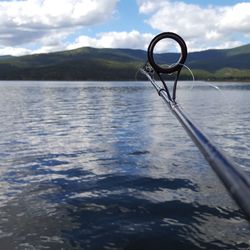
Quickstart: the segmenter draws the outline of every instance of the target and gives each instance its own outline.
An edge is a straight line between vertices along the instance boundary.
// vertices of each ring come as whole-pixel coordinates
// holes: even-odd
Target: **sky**
[[[214,48],[218,49],[235,47],[250,43],[250,1],[220,0],[184,0],[180,1],[170,0],[0,0],[0,55],[11,55],[18,56],[27,54],[44,53],[73,49],[86,46],[101,48],[126,48],[146,50],[151,39],[156,35],[162,32],[174,32],[183,37],[187,44],[189,51],[199,51]],[[161,47],[162,51],[167,48]]]

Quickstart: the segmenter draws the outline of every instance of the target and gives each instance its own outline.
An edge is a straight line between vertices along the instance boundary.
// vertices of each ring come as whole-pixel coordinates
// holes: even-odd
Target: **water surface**
[[[1,249],[203,249],[250,249],[250,226],[241,212],[183,129],[148,82],[32,82],[0,82],[0,241]],[[178,100],[183,107],[205,132],[237,162],[247,175],[250,175],[250,129],[249,125],[250,83],[215,83],[219,90],[214,88],[204,82],[180,83],[178,91]]]

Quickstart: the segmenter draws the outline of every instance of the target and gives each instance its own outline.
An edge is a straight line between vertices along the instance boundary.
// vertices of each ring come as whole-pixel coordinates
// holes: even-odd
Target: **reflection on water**
[[[250,227],[244,216],[228,195],[224,188],[198,151],[175,119],[148,83],[120,82],[112,83],[80,82],[0,82],[0,157],[0,241],[1,249],[169,249],[250,249]],[[217,83],[221,91],[217,91],[201,82],[190,88],[189,83],[184,83],[180,86],[178,97],[181,104],[211,137],[240,164],[249,175],[250,145],[249,114],[250,100],[249,96],[250,83]]]

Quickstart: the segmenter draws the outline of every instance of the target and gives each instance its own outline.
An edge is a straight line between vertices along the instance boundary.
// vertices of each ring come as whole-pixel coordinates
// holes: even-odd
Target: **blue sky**
[[[230,48],[250,43],[250,1],[220,0],[205,1],[193,0],[176,1],[172,0],[14,0],[0,0],[0,55],[19,55],[48,52],[72,49],[84,46],[99,47],[146,49],[151,39],[158,33],[168,31],[176,32],[184,38],[190,51],[197,51],[212,48]]]

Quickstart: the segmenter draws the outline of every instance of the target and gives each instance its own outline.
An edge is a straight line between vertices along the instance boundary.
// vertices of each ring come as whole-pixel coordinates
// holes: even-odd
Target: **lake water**
[[[149,82],[34,82],[0,82],[0,248],[4,250],[16,249],[156,249],[250,249],[250,225],[193,143],[152,87]],[[177,93],[179,102],[185,110],[219,147],[223,148],[240,166],[250,177],[250,83],[215,83],[217,89],[204,82],[181,82]]]

